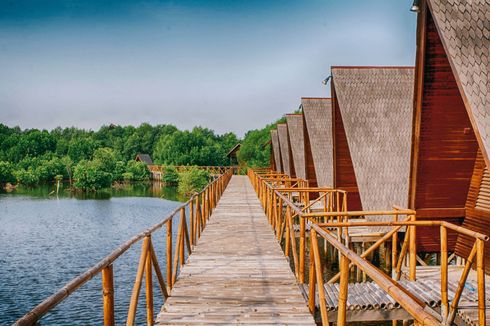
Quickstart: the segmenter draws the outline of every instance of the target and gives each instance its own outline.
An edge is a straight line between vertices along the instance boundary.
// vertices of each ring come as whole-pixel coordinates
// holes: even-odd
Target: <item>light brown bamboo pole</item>
[[[135,281],[133,288],[129,306],[126,324],[128,326],[133,326],[134,324],[137,306],[139,294],[140,293],[142,278],[144,273],[147,255],[148,255],[148,251],[150,239],[147,235],[143,240],[141,253]]]
[[[181,219],[183,225],[185,240],[186,247],[189,255],[192,253],[189,236],[188,229],[186,216],[185,207],[182,207],[180,211]],[[184,264],[185,262],[185,257],[183,260]]]
[[[288,257],[289,257],[290,243],[291,236],[290,235],[290,230],[293,229],[289,227],[289,222],[287,210],[290,207],[288,206],[287,205],[286,214],[286,215],[284,219],[285,229],[286,234],[285,235],[285,256]]]
[[[291,211],[288,205],[286,212],[286,217],[288,220],[289,230],[289,234],[291,238],[291,239],[290,243],[292,252],[294,265],[295,275],[298,279],[299,275],[298,256],[298,255],[296,247],[296,239],[294,230],[293,225],[293,221],[291,215]]]
[[[337,324],[339,326],[346,326],[346,318],[348,290],[349,272],[349,259],[345,255],[341,255],[340,265],[339,268],[341,273],[339,291],[338,311]]]
[[[479,326],[486,326],[485,301],[485,283],[484,252],[484,242],[480,239],[476,239],[477,251],[477,275],[478,297],[478,322]]]
[[[441,225],[440,230],[440,236],[441,258],[441,309],[442,325],[446,324],[446,322],[448,315],[448,271],[448,267],[447,236],[447,228]]]
[[[194,206],[194,202],[192,199],[189,203],[190,222],[189,224],[190,226],[190,243],[193,247],[195,245],[194,238],[195,240],[194,233],[195,229],[194,227],[195,219]]]
[[[319,249],[318,244],[317,234],[315,230],[311,228],[310,235],[312,242],[313,256],[315,268],[316,276],[316,280],[318,291],[319,299],[319,303],[321,314],[322,324],[325,326],[329,325],[327,309],[326,310],[325,293],[322,269]]]
[[[182,228],[182,224],[180,221],[178,228],[177,236],[177,240],[176,244],[175,251],[173,258],[173,262],[172,281],[172,288],[176,281],[177,273],[177,272],[179,264],[179,259],[181,250],[181,246],[183,250],[183,246],[182,242],[183,238],[182,235],[183,231]]]
[[[312,239],[310,236],[310,246],[309,273],[309,286],[308,303],[309,309],[312,314],[314,314],[315,310],[316,284],[316,277],[315,270],[314,257],[312,249],[313,246]]]
[[[166,263],[167,283],[169,287],[171,290],[173,286],[172,265],[172,226],[173,218],[172,218],[168,220],[166,224],[167,228],[166,243]]]
[[[195,233],[196,239],[195,243],[197,244],[197,240],[200,238],[202,225],[202,216],[200,200],[200,196],[196,196],[196,231]]]
[[[146,289],[145,287],[146,301],[147,323],[148,326],[153,326],[154,315],[153,296],[153,290],[152,271],[152,267],[151,254],[147,254],[146,260],[145,273],[145,281]],[[150,248],[151,246],[151,240],[150,242]]]
[[[102,273],[102,284],[103,296],[104,322],[104,326],[111,326],[115,325],[114,312],[114,287],[113,268],[112,264],[103,269],[101,273]]]
[[[163,296],[165,299],[169,297],[167,289],[158,261],[153,245],[151,245],[150,248],[151,260],[153,264],[153,268],[155,271],[155,275],[156,273],[158,283]]]
[[[299,282],[300,284],[304,284],[305,280],[305,270],[306,238],[306,219],[301,217],[299,217],[300,225],[300,233],[299,254]]]
[[[181,234],[180,232],[181,239],[178,253],[179,255],[179,264],[181,268],[184,264],[185,258],[185,235],[184,237],[185,229],[185,216],[184,214],[184,219],[181,213],[180,216]]]
[[[405,234],[405,238],[401,248],[396,268],[396,275],[395,279],[398,280],[401,278],[402,269],[402,265],[405,259],[408,250],[408,246],[410,235],[410,230],[408,227],[407,230]]]
[[[416,257],[417,253],[416,246],[416,226],[410,226],[410,239],[409,248],[410,254],[409,259],[410,257],[409,264],[409,279],[413,281],[416,280],[416,261],[417,263]]]

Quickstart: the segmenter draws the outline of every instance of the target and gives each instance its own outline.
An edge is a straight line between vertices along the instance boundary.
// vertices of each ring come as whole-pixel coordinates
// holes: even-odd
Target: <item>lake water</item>
[[[56,291],[71,279],[90,267],[132,236],[160,221],[181,204],[177,199],[175,189],[166,189],[158,185],[147,184],[131,186],[116,190],[110,190],[97,195],[72,195],[64,191],[60,192],[59,196],[47,195],[53,190],[52,186],[41,187],[34,189],[24,189],[20,188],[9,194],[0,193],[0,325],[9,325],[47,297]],[[41,320],[41,325],[103,325],[101,279],[99,275],[87,283]],[[124,324],[142,243],[138,243],[114,263],[116,312],[117,324]],[[163,274],[165,272],[165,229],[154,233],[153,241]],[[143,283],[138,310],[137,324],[146,325],[144,287]],[[155,313],[157,313],[163,301],[154,279]],[[172,228],[177,231],[177,224]]]

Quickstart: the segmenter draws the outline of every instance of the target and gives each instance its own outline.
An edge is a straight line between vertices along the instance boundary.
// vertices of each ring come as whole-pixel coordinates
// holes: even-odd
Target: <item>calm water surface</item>
[[[163,189],[157,185],[135,185],[123,189],[106,191],[98,195],[73,197],[62,190],[59,197],[47,195],[53,190],[51,185],[30,190],[20,188],[9,194],[0,193],[0,325],[9,325],[62,286],[71,279],[90,267],[132,236],[164,218],[164,217],[182,203],[175,201],[177,197],[174,189]],[[41,325],[102,325],[102,299],[100,274],[99,274],[42,319]],[[142,243],[138,243],[116,261],[114,265],[117,324],[124,324]],[[153,240],[163,273],[165,273],[165,238],[163,229],[155,234]],[[145,324],[144,286],[143,284],[138,311],[138,324]],[[162,297],[155,283],[155,313],[162,303]],[[81,200],[80,197],[91,198]],[[176,224],[172,230],[177,230]],[[172,199],[164,199],[160,196]]]

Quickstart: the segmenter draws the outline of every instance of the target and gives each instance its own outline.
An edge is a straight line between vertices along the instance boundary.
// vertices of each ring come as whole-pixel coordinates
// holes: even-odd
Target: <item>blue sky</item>
[[[302,96],[326,97],[330,91],[320,82],[327,76],[331,65],[414,65],[416,15],[409,11],[411,0],[390,0],[254,1],[188,1],[0,0],[0,122],[10,126],[19,125],[23,128],[53,128],[57,126],[72,126],[97,129],[103,124],[171,123],[186,129],[198,124],[222,132],[233,131],[241,135],[247,130],[261,127],[286,113],[297,109]]]

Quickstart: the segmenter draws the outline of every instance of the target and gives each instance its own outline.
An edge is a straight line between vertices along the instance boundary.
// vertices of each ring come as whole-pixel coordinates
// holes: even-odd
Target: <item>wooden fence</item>
[[[216,206],[228,183],[233,173],[233,169],[225,169],[222,174],[209,184],[200,192],[192,196],[188,201],[177,208],[169,215],[161,221],[133,237],[117,248],[96,264],[69,282],[54,294],[50,296],[13,324],[17,326],[23,326],[40,325],[39,320],[46,314],[96,275],[101,273],[102,279],[103,306],[104,312],[104,326],[115,325],[114,306],[114,285],[113,264],[121,255],[138,242],[142,242],[141,252],[127,316],[126,325],[135,325],[136,311],[143,279],[145,275],[146,297],[146,312],[148,325],[153,325],[154,318],[153,295],[153,271],[163,297],[166,298],[171,295],[171,291],[181,267],[185,264],[185,250],[189,256],[213,210]],[[166,267],[166,281],[158,260],[153,245],[157,238],[152,236],[154,232],[164,227],[166,225]],[[174,219],[179,219],[175,251],[172,247],[172,224]],[[190,215],[188,223],[186,216],[187,207]]]

